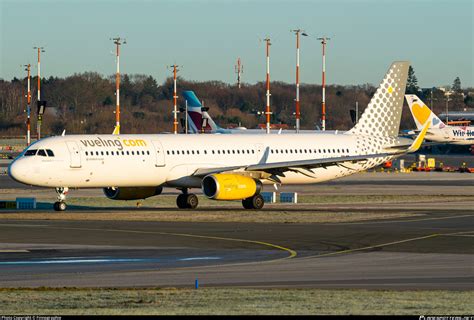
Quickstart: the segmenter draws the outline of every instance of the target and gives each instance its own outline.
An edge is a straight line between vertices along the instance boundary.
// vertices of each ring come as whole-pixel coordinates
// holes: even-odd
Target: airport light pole
[[[126,40],[119,37],[115,37],[117,38],[113,38],[109,39],[112,40],[116,46],[116,101],[116,112],[115,110],[116,118],[116,124],[114,130],[114,134],[120,134],[120,47],[122,44],[126,44]]]
[[[173,68],[173,84],[174,82],[173,91],[173,101],[174,105],[173,114],[173,133],[177,135],[178,125],[178,119],[177,115],[179,111],[177,109],[177,97],[178,99],[177,92],[177,79],[178,65],[172,65],[171,68]]]
[[[295,101],[296,107],[295,105],[296,113],[295,111],[296,121],[296,132],[299,133],[300,129],[300,107],[299,86],[299,74],[300,60],[299,56],[300,52],[300,34],[304,36],[308,36],[307,35],[303,30],[299,29],[294,29],[296,30],[291,30],[291,32],[295,33],[296,37],[296,97]]]
[[[445,94],[446,98],[446,124],[448,124],[449,120],[448,111],[449,113],[449,107],[448,103],[449,104],[451,92],[449,91],[448,90]]]
[[[321,40],[322,48],[322,114],[321,118],[322,122],[322,131],[325,131],[326,127],[326,108],[325,95],[326,75],[325,76],[326,70],[326,57],[325,52],[327,41],[331,39],[325,36],[316,39]]]
[[[270,118],[272,113],[270,109],[270,61],[269,52],[271,43],[270,42],[270,38],[263,39],[266,43],[266,112],[265,110],[266,117],[266,133],[269,134],[270,132]]]
[[[40,112],[41,96],[41,91],[40,87],[41,83],[41,76],[40,61],[41,53],[45,53],[44,47],[33,47],[33,49],[37,50],[37,101],[38,105],[37,126],[37,139],[39,140],[41,137],[42,114],[42,112]]]
[[[30,82],[31,76],[31,66],[32,65],[28,64],[23,66],[25,66],[26,67],[25,71],[27,71],[27,110],[26,108],[27,118],[26,124],[27,126],[27,146],[29,146],[31,142],[31,86]]]

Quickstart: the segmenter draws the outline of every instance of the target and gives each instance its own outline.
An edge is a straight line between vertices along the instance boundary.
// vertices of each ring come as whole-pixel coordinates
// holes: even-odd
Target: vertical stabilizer
[[[408,105],[414,121],[418,130],[422,130],[423,126],[426,121],[429,121],[430,124],[429,128],[433,128],[440,129],[444,128],[446,126],[426,105],[422,100],[415,95],[405,95]]]
[[[403,104],[403,100],[405,92],[409,66],[409,62],[405,61],[397,61],[392,63],[386,74],[364,112],[361,116],[358,122],[348,133],[355,134],[377,136],[393,137],[398,136]]]

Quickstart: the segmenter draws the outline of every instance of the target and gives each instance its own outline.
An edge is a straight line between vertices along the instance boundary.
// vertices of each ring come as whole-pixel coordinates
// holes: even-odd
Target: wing
[[[385,148],[386,152],[374,154],[325,158],[319,159],[300,160],[268,163],[260,163],[251,165],[241,166],[216,167],[210,168],[198,168],[193,174],[193,176],[202,177],[211,174],[234,171],[238,171],[241,174],[250,174],[253,172],[262,172],[266,173],[266,178],[280,183],[278,176],[284,176],[284,173],[288,171],[298,172],[302,174],[310,176],[315,173],[311,169],[323,167],[324,168],[331,166],[344,166],[348,164],[362,162],[375,158],[383,158],[417,151],[420,147],[428,129],[430,123],[426,122],[422,130],[411,145],[403,145],[389,146]]]

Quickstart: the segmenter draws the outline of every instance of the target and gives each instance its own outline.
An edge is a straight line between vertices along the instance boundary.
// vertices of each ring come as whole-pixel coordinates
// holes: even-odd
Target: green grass
[[[258,314],[262,315],[303,314],[413,314],[417,315],[428,314],[474,314],[473,291],[390,291],[368,290],[332,290],[310,289],[236,289],[231,288],[169,289],[59,289],[41,288],[39,289],[4,289],[0,291],[0,303],[3,314],[53,314],[74,315],[87,314],[91,315],[126,314],[142,315],[151,314],[181,315],[190,314]]]

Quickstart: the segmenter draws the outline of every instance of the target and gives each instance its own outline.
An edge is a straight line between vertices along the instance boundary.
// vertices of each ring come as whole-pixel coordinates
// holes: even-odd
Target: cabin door
[[[81,156],[80,151],[78,145],[75,141],[67,141],[66,143],[69,151],[70,157],[70,167],[73,168],[81,168]]]
[[[158,167],[165,166],[165,161],[163,148],[161,142],[157,140],[152,141],[152,142],[155,152],[155,166]]]

